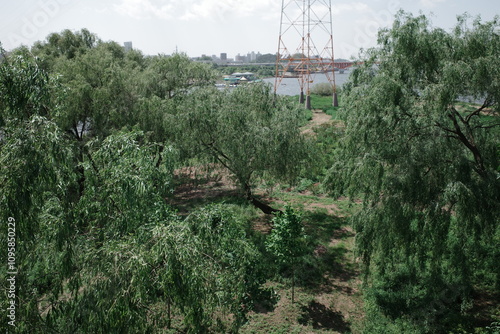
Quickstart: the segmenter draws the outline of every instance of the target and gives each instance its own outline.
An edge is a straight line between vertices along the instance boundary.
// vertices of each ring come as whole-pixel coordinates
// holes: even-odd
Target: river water
[[[278,86],[277,93],[280,95],[287,95],[294,96],[300,94],[300,87],[298,78],[283,78],[280,85]],[[348,80],[350,73],[349,69],[342,73],[336,72],[335,75],[336,86],[340,87]],[[328,80],[325,74],[318,73],[313,76],[313,83],[309,86],[312,88],[315,84],[322,83],[328,83]],[[275,82],[275,78],[267,78],[262,80],[269,83],[270,82],[273,86]]]

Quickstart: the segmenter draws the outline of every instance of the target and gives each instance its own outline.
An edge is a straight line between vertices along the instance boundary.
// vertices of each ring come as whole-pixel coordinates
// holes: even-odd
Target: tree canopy
[[[208,205],[181,216],[168,204],[174,189],[174,171],[192,159],[202,164],[218,161],[230,170],[248,193],[253,179],[268,173],[278,177],[295,176],[304,155],[297,108],[274,99],[268,86],[257,85],[240,88],[233,93],[214,90],[214,70],[208,65],[193,62],[184,54],[145,57],[139,52],[126,52],[116,42],[103,42],[85,29],[79,32],[65,31],[53,34],[30,49],[24,47],[0,58],[0,219],[5,222],[16,221],[15,248],[17,253],[15,298],[0,300],[3,309],[15,301],[17,331],[22,332],[101,333],[153,333],[160,328],[169,331],[174,318],[186,332],[201,333],[216,329],[221,332],[236,331],[242,324],[263,281],[259,262],[261,254],[247,234],[247,221],[239,218],[226,205]],[[7,224],[1,224],[0,242],[7,244]],[[9,283],[2,278],[3,289]]]
[[[276,180],[293,180],[306,167],[310,157],[306,138],[300,132],[300,125],[303,117],[299,108],[290,105],[283,99],[273,96],[270,87],[265,84],[252,84],[232,91],[213,88],[195,91],[186,102],[185,111],[179,114],[180,140],[187,143],[198,152],[198,156],[220,164],[231,173],[241,187],[247,199],[267,213],[272,213],[273,209],[258,201],[252,193],[252,185],[258,177],[270,177]]]
[[[424,327],[432,332],[450,321],[449,315],[467,309],[474,287],[480,286],[498,291],[500,287],[499,275],[500,207],[499,149],[500,137],[500,36],[494,33],[500,23],[499,17],[490,22],[474,21],[470,27],[467,15],[460,17],[456,27],[451,33],[432,26],[425,16],[414,16],[400,11],[391,29],[379,32],[378,47],[367,51],[365,63],[353,72],[350,83],[343,88],[344,110],[340,113],[347,126],[342,147],[328,179],[330,189],[337,194],[346,194],[364,199],[363,209],[353,217],[359,251],[367,270],[367,280],[375,303],[390,317],[410,319],[420,330]],[[442,293],[451,292],[452,297],[446,300],[445,311],[434,309],[436,301],[441,302]]]

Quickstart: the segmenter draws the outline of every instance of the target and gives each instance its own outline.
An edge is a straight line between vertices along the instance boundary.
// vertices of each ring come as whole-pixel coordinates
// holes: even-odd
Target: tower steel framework
[[[338,107],[335,79],[333,36],[333,25],[331,0],[282,0],[282,6],[279,37],[274,89],[275,93],[282,82],[283,78],[292,77],[298,78],[300,90],[300,103],[306,103],[306,108],[311,109],[310,94],[310,89],[315,81],[316,76],[325,74],[332,87],[333,95],[333,105]]]

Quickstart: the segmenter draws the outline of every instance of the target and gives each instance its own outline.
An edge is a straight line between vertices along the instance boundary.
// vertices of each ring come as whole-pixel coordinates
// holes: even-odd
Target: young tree
[[[499,18],[484,24],[477,19],[469,29],[466,17],[461,17],[453,33],[432,27],[424,16],[417,17],[401,12],[397,16],[392,28],[379,33],[379,47],[368,52],[365,64],[353,72],[350,83],[344,89],[344,111],[342,115],[346,125],[346,133],[341,151],[328,179],[332,192],[364,197],[364,208],[353,217],[358,247],[366,267],[374,299],[384,312],[394,318],[409,317],[420,327],[432,331],[446,323],[447,313],[460,313],[459,299],[464,309],[471,298],[471,289],[477,284],[493,287],[498,293],[500,269],[495,261],[500,255],[498,245],[500,233],[500,180],[498,176],[500,78],[500,36],[494,33],[499,25]],[[453,297],[447,298],[445,308],[437,311],[431,305],[443,302],[441,297],[445,291],[453,291]],[[464,107],[463,100],[472,102]]]
[[[300,131],[301,111],[297,106],[287,105],[285,101],[274,96],[267,85],[255,83],[244,87],[239,87],[233,91],[210,88],[195,91],[186,102],[183,111],[179,112],[179,142],[190,143],[186,150],[194,150],[200,157],[204,156],[209,158],[211,162],[217,162],[229,171],[240,185],[247,199],[267,214],[277,211],[256,199],[252,193],[252,184],[257,177],[271,176],[279,180],[293,180],[308,162],[309,154],[307,141]]]
[[[273,219],[273,229],[266,242],[267,247],[272,254],[277,258],[279,262],[291,268],[292,272],[292,303],[294,303],[295,273],[297,266],[300,262],[300,258],[305,255],[306,249],[306,238],[301,218],[291,207],[286,207],[285,211],[277,214]]]

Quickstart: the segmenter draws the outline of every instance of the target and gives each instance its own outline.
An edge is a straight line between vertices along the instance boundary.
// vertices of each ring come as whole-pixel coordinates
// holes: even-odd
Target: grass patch
[[[334,107],[333,104],[333,100],[332,96],[311,95],[311,105],[312,109],[321,110],[332,117],[332,119],[337,119],[337,114],[340,107]],[[338,101],[340,106],[340,98],[338,95]]]
[[[333,100],[332,96],[324,96],[313,94],[311,94],[311,109],[316,110],[320,110],[333,117],[333,119],[337,119],[337,113],[340,107],[333,107]],[[312,119],[312,111],[304,108],[303,116],[304,115],[304,125]],[[299,99],[298,95],[292,96],[284,97],[291,103],[298,103]],[[338,95],[338,101],[340,106],[340,95]]]

